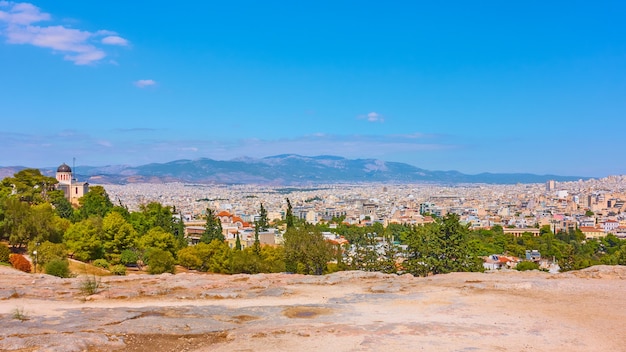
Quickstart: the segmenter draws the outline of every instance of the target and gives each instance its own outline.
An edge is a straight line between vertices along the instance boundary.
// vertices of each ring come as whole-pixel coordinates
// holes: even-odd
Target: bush
[[[125,276],[126,274],[126,266],[121,264],[117,265],[113,265],[110,269],[111,273],[115,275],[121,276]]]
[[[9,261],[13,267],[21,271],[29,273],[32,269],[31,264],[25,257],[19,254],[11,254],[9,257]]]
[[[0,243],[0,262],[9,263],[9,257],[11,253],[9,248],[6,244],[2,243]]]
[[[71,273],[69,269],[69,261],[66,259],[56,259],[49,262],[45,265],[45,270],[46,274],[47,274],[63,278],[67,278],[71,277]]]
[[[92,295],[98,293],[101,285],[101,281],[100,278],[86,276],[81,282],[80,285],[80,289],[83,294],[87,296]]]
[[[139,259],[138,254],[135,252],[131,250],[128,249],[123,251],[122,252],[120,256],[120,263],[126,265],[132,265],[136,264]]]
[[[518,271],[537,270],[539,269],[539,265],[537,263],[529,261],[523,261],[519,263],[518,263],[516,267],[516,268]]]
[[[167,272],[174,274],[175,272],[175,260],[172,254],[168,251],[160,249],[151,249],[148,258],[148,272],[151,274],[159,274]]]
[[[97,267],[107,269],[109,268],[109,264],[106,259],[96,259],[92,264]]]
[[[56,260],[62,260],[67,258],[67,251],[64,244],[56,243],[52,243],[48,241],[42,243],[38,246],[32,242],[29,246],[29,252],[32,252],[37,249],[37,254],[36,259],[35,257],[37,266],[45,267],[47,263]]]
[[[202,266],[202,260],[198,256],[196,248],[192,246],[193,247],[188,247],[184,248],[177,252],[177,255],[180,265],[188,269],[200,270]]]

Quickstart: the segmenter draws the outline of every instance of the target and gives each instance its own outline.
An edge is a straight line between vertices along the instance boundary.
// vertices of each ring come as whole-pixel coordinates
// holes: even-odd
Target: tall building
[[[556,183],[555,180],[550,180],[546,182],[546,191],[550,192],[551,191],[555,190]]]
[[[73,204],[78,204],[78,199],[84,196],[89,190],[89,184],[86,182],[79,182],[73,177],[73,173],[71,168],[66,164],[64,163],[57,168],[56,176],[57,182],[58,180],[57,188],[63,191],[66,199]]]

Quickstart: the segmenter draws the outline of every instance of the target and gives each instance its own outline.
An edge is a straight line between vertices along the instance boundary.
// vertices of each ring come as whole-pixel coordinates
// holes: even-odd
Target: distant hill
[[[521,173],[500,174],[484,173],[473,175],[464,174],[457,171],[430,171],[404,163],[390,162],[374,159],[350,159],[334,156],[305,156],[290,154],[284,154],[257,159],[253,158],[239,158],[227,161],[222,161],[205,158],[194,160],[180,160],[164,163],[155,163],[138,166],[114,165],[101,167],[81,166],[76,168],[78,179],[92,183],[114,183],[119,184],[145,182],[159,183],[174,182],[229,184],[263,184],[286,185],[321,183],[370,182],[396,182],[401,183],[424,182],[457,184],[466,183],[512,184],[517,183],[541,183],[548,180],[571,181],[589,178],[576,176],[540,175]],[[14,173],[21,167],[0,168],[0,176],[4,171]],[[56,168],[43,168],[42,172],[53,177]]]

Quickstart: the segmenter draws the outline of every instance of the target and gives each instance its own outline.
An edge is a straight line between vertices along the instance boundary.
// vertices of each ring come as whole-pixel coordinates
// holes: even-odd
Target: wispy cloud
[[[377,122],[382,123],[385,121],[383,116],[380,114],[376,112],[370,112],[370,113],[363,115],[359,115],[357,118],[366,120],[370,122]]]
[[[130,43],[127,40],[121,37],[116,35],[111,35],[113,36],[108,36],[103,38],[101,41],[104,44],[113,45],[126,46]]]
[[[184,147],[179,149],[182,151],[186,151],[197,152],[200,150],[198,148],[194,147]]]
[[[53,20],[52,16],[48,13],[42,12],[40,8],[30,3],[18,3],[7,1],[0,1],[0,35],[6,37],[6,43],[13,44],[31,45],[44,48],[52,49],[54,53],[64,54],[64,59],[73,62],[77,65],[85,65],[97,62],[108,56],[99,44],[127,46],[129,42],[112,31],[104,30],[93,32],[57,25],[53,23],[49,25],[41,25],[40,22],[49,22]]]
[[[116,132],[124,133],[145,132],[154,132],[158,130],[154,128],[138,127],[136,128],[117,128],[112,130]]]
[[[153,86],[157,84],[157,82],[151,79],[142,79],[134,82],[134,85],[140,88],[144,88],[149,86]]]

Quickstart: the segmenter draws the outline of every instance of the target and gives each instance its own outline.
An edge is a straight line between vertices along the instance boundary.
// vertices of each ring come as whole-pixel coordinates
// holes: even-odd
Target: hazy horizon
[[[80,164],[96,166],[121,164],[136,165],[202,158],[225,160],[246,156],[256,158],[280,154],[325,155],[401,162],[429,170],[456,170],[465,174],[492,173],[523,173],[601,177],[626,174],[626,164],[618,162],[619,150],[626,149],[626,140],[610,132],[626,129],[626,25],[626,4],[619,2],[528,2],[522,3],[445,1],[440,3],[400,2],[390,4],[352,1],[319,1],[312,3],[262,2],[193,3],[182,6],[159,1],[111,3],[104,6],[82,1],[0,1],[0,96],[5,97],[0,105],[0,140],[4,140],[0,165],[47,165],[71,161],[74,156]]]

